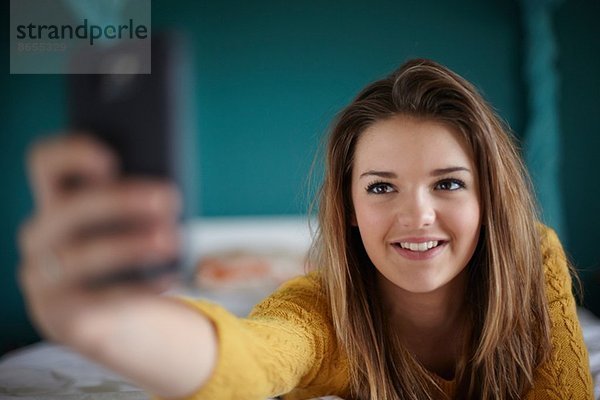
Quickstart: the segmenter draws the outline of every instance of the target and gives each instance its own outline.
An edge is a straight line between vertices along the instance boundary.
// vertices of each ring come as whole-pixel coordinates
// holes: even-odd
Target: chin
[[[398,287],[407,292],[415,294],[425,294],[432,293],[436,291],[445,286],[445,284],[439,282],[434,281],[430,282],[413,282],[406,284],[401,285],[397,285]]]
[[[445,288],[450,288],[455,281],[462,275],[460,272],[453,276],[442,276],[428,273],[424,271],[424,273],[418,275],[406,276],[389,276],[389,277],[379,274],[380,278],[384,280],[383,284],[390,286],[394,286],[399,290],[407,293],[418,294],[430,294]]]

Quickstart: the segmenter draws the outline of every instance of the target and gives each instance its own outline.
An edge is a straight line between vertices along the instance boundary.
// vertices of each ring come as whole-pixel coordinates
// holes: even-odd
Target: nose
[[[408,229],[418,229],[432,225],[434,223],[436,216],[435,208],[432,200],[427,193],[419,192],[407,193],[403,196],[398,205],[397,218],[398,221],[401,226]]]

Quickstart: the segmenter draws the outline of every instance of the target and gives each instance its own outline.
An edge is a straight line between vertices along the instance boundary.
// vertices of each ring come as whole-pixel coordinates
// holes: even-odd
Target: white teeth
[[[405,249],[409,249],[412,251],[424,252],[432,248],[437,246],[439,242],[437,241],[427,241],[429,242],[416,243],[404,242],[400,243],[400,246]]]

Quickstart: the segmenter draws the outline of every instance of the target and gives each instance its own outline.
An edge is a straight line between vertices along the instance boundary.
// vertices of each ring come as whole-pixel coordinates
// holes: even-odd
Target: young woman
[[[21,236],[22,256],[21,279],[31,315],[43,333],[116,370],[157,396],[205,399],[258,399],[280,395],[286,399],[304,399],[332,393],[348,399],[592,399],[592,388],[588,360],[576,314],[568,265],[556,234],[537,222],[535,207],[524,166],[507,130],[471,84],[442,66],[427,60],[412,60],[387,77],[368,86],[339,114],[328,143],[325,176],[319,202],[319,231],[309,255],[315,271],[291,281],[255,307],[247,319],[238,319],[217,305],[191,299],[173,299],[153,295],[166,284],[88,290],[82,280],[145,259],[169,259],[177,248],[175,221],[178,210],[178,197],[172,188],[156,182],[116,180],[114,160],[106,150],[85,136],[57,139],[34,148],[30,161],[31,178],[38,205],[37,214],[25,225]],[[143,221],[139,229],[113,234],[77,234],[100,221],[126,218]],[[61,189],[61,179],[74,171],[86,177],[89,189],[70,194]]]

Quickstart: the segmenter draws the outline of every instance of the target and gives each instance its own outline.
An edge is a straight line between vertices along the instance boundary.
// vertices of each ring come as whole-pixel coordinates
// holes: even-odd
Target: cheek
[[[357,211],[357,221],[359,224],[359,226],[376,228],[376,227],[381,225],[381,223],[387,218],[384,214],[375,209],[371,208],[362,208]]]
[[[389,211],[390,207],[386,207],[381,204],[378,204],[368,201],[370,199],[360,198],[360,197],[354,200],[354,208],[356,221],[361,228],[375,229],[381,226],[392,217]]]
[[[393,224],[394,216],[389,207],[378,205],[361,203],[360,200],[355,203],[355,212],[356,220],[363,242],[370,256],[374,250],[385,238],[387,233]]]
[[[452,226],[455,233],[461,237],[465,238],[464,245],[474,249],[476,245],[479,235],[479,231],[481,220],[479,204],[477,200],[469,200],[460,205],[456,205],[448,210],[446,222]]]

